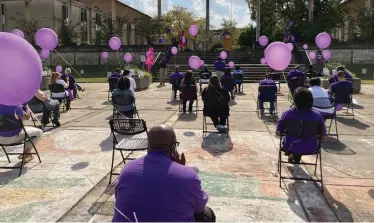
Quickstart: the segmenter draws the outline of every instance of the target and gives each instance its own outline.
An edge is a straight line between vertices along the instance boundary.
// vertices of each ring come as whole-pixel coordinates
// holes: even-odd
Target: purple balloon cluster
[[[328,33],[324,32],[323,32],[321,33],[320,33],[316,36],[315,41],[316,45],[321,49],[327,49],[331,43],[331,37]],[[322,55],[325,60],[329,60],[331,57],[331,52],[328,50],[324,50],[322,53]]]
[[[199,69],[201,66],[201,59],[197,56],[191,56],[189,59],[189,66],[193,69]]]

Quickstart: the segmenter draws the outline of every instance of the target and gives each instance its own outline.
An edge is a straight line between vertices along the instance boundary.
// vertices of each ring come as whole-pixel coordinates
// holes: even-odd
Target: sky
[[[219,28],[223,18],[227,20],[231,19],[231,1],[232,3],[232,15],[233,19],[237,22],[237,27],[245,27],[251,23],[250,19],[248,6],[245,0],[210,0],[210,24],[217,28]],[[162,14],[173,8],[173,6],[181,6],[187,8],[193,12],[198,16],[205,17],[206,7],[206,0],[162,0]],[[157,15],[157,0],[119,0],[124,3],[152,17]]]

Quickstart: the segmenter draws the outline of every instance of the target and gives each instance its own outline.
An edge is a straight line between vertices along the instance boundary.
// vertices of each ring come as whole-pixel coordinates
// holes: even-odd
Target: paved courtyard
[[[374,104],[373,85],[362,85],[362,93],[354,95],[359,104],[355,108],[355,120],[350,117],[338,117],[339,142],[331,138],[323,144],[323,171],[325,190],[322,195],[318,186],[310,182],[296,182],[285,179],[280,189],[277,171],[277,164],[279,139],[274,137],[276,119],[267,117],[261,120],[255,111],[256,107],[257,84],[248,84],[244,85],[244,93],[231,102],[230,137],[224,135],[210,134],[203,138],[202,133],[202,113],[179,115],[177,103],[171,102],[171,86],[159,88],[153,83],[148,90],[137,92],[136,102],[141,118],[145,120],[148,127],[164,123],[174,127],[180,144],[179,151],[186,153],[187,165],[198,168],[203,188],[209,195],[209,206],[215,211],[218,221],[236,222],[261,221],[373,221],[374,211],[374,167]],[[114,201],[113,186],[108,186],[108,174],[110,170],[112,149],[112,140],[108,123],[112,113],[112,107],[107,101],[107,84],[82,84],[87,90],[79,95],[83,98],[72,102],[72,110],[61,115],[62,127],[55,129],[48,127],[38,145],[42,163],[38,163],[35,159],[27,164],[21,177],[18,177],[18,170],[8,170],[0,169],[0,220],[6,222],[29,221],[111,221]],[[283,169],[284,174],[301,176],[313,174],[313,169],[284,164]],[[283,85],[278,101],[279,114],[290,106],[287,97],[287,87]],[[0,165],[7,165],[4,154],[0,151]],[[116,163],[121,163],[121,155],[116,153]],[[16,157],[12,157],[12,165],[18,162]],[[131,155],[137,157],[144,155],[144,152]],[[305,161],[313,160],[313,157],[303,157]],[[202,100],[198,105],[202,109]]]

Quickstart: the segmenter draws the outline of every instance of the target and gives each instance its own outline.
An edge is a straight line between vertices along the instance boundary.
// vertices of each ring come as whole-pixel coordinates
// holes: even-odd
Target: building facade
[[[135,20],[149,16],[116,0],[0,0],[0,31],[4,31],[8,32],[20,27],[19,20],[14,18],[21,18],[30,21],[30,20],[37,21],[40,27],[48,27],[53,29],[58,33],[62,26],[72,26],[78,35],[75,41],[78,44],[97,44],[99,43],[106,44],[107,40],[103,40],[103,33],[105,29],[122,39],[123,45],[142,45],[147,44],[145,40],[137,36],[135,30]]]

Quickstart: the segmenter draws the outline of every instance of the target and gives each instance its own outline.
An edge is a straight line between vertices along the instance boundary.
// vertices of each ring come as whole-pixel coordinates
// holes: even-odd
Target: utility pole
[[[206,51],[209,51],[210,46],[209,46],[210,24],[210,5],[209,0],[206,0],[206,36],[205,34],[206,40]]]
[[[260,4],[261,6],[261,0],[257,0],[257,11],[256,15],[257,13],[256,22],[256,42],[257,42],[260,36],[260,19],[261,9]]]
[[[162,19],[161,18],[161,0],[158,0],[158,20]]]
[[[309,22],[312,22],[313,20],[313,16],[314,2],[313,0],[309,0],[308,3],[309,20]]]

